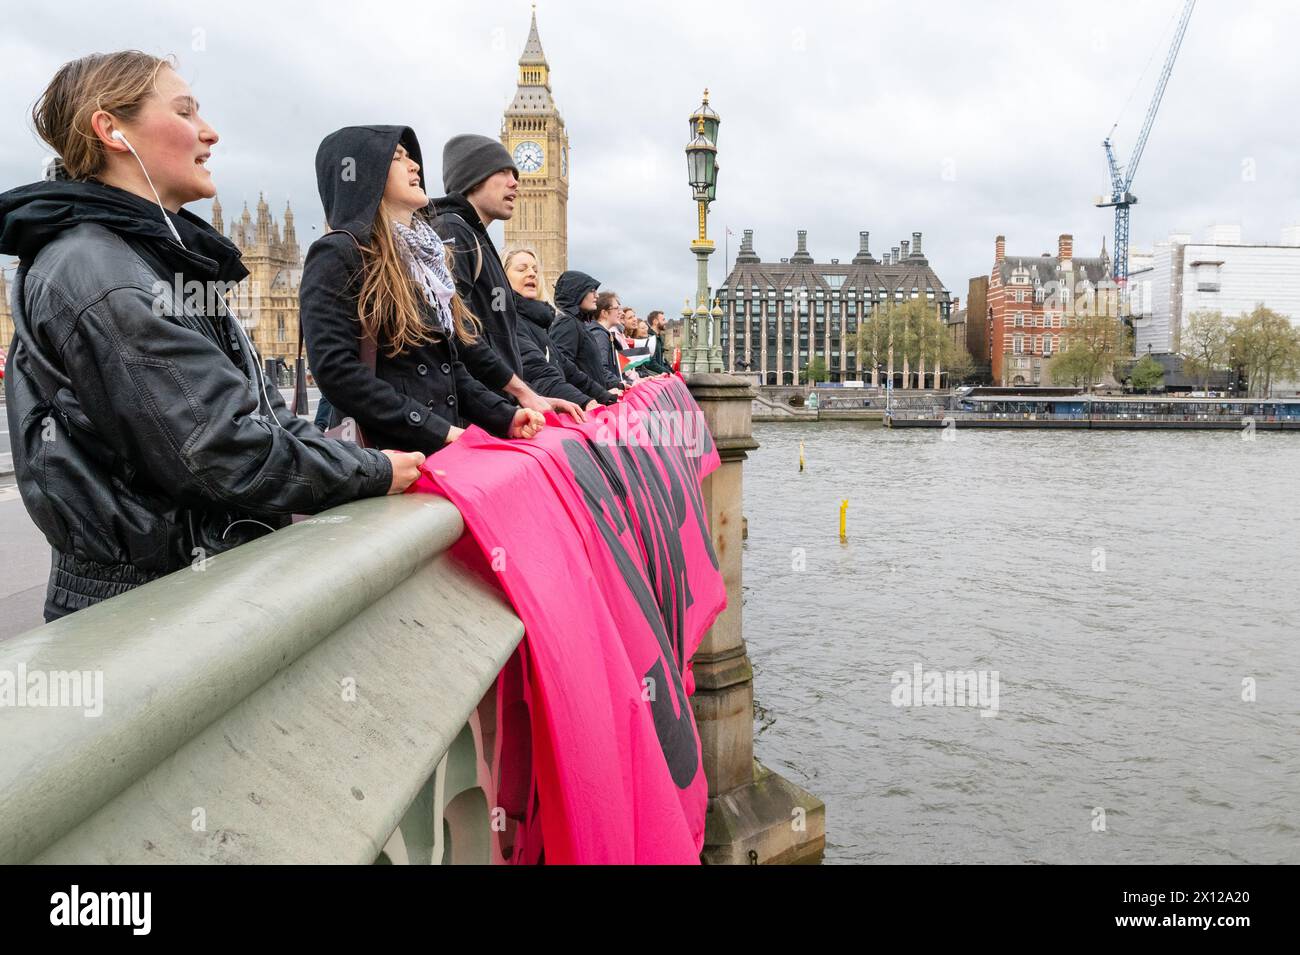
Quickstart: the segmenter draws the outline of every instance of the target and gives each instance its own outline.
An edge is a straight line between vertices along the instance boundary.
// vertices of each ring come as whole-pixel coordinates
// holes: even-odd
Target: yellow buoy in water
[[[848,499],[841,500],[840,513],[840,538],[841,542],[847,542],[846,525],[846,518],[848,503]]]
[[[805,468],[804,443],[801,438],[799,449],[799,471],[803,472]]]

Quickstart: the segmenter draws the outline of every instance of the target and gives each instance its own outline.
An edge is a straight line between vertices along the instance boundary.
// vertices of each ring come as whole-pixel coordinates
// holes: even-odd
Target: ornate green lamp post
[[[698,234],[690,246],[697,259],[696,307],[683,309],[684,325],[682,372],[719,372],[723,370],[720,345],[715,330],[715,322],[721,317],[721,310],[715,306],[711,313],[709,307],[708,259],[714,250],[714,244],[707,236],[708,205],[716,198],[717,178],[719,167],[717,160],[717,139],[720,116],[709,106],[706,88],[702,104],[690,118],[691,139],[685,149],[688,163],[688,177],[698,209]]]

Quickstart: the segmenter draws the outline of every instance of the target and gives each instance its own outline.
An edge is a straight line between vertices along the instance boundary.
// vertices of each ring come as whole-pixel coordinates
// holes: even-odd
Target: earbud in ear
[[[143,161],[120,130],[115,130],[110,134],[110,138],[122,143],[137,161],[155,198],[163,217],[164,221],[172,235],[181,247],[185,248],[184,244],[175,225],[167,215],[166,210],[148,172]]]

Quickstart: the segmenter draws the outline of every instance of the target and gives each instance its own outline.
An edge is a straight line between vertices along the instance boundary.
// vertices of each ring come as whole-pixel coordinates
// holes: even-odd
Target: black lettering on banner
[[[708,530],[699,483],[699,458],[692,458],[685,448],[627,446],[617,442],[609,446],[589,440],[566,439],[561,442],[579,488],[601,534],[657,641],[662,655],[644,675],[657,687],[672,686],[672,693],[656,692],[650,702],[657,735],[671,775],[678,788],[688,788],[697,774],[699,758],[694,729],[682,680],[686,610],[693,603],[680,533],[690,516],[714,568],[719,567]],[[675,409],[700,414],[692,400],[689,409],[680,409],[668,388],[655,400],[657,410]],[[645,572],[620,538],[630,529],[644,556]],[[664,464],[664,475],[656,465],[654,457]],[[712,450],[711,435],[706,451]]]

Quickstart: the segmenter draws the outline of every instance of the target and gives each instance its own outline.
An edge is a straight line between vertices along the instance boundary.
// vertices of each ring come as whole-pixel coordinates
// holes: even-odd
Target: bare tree
[[[1232,332],[1232,322],[1224,317],[1220,311],[1195,311],[1189,315],[1181,334],[1182,354],[1185,367],[1191,374],[1199,376],[1202,382],[1202,392],[1208,391],[1209,378],[1214,369],[1227,365],[1230,355],[1230,339]]]

